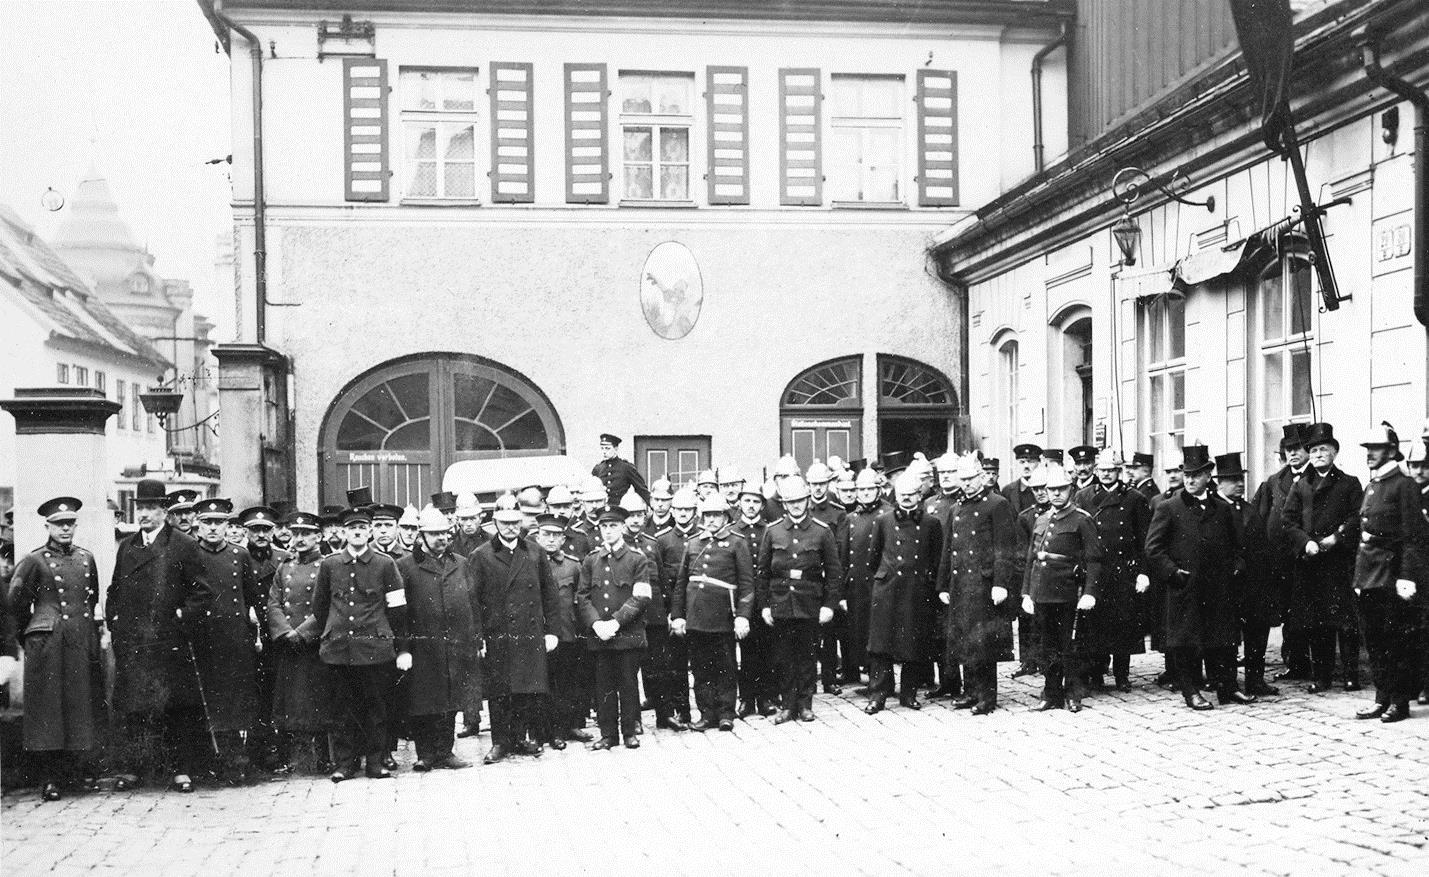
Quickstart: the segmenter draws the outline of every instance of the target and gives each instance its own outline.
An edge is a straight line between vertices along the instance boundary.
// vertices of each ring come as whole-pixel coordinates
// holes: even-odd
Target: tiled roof
[[[150,363],[162,370],[169,363],[150,343],[115,316],[64,261],[8,206],[0,203],[0,280],[0,294],[16,296],[40,316],[53,335]]]

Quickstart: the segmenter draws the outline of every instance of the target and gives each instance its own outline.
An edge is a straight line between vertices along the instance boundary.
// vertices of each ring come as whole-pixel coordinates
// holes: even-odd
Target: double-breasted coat
[[[943,546],[941,523],[920,506],[908,511],[895,507],[877,517],[869,548],[879,559],[871,590],[868,652],[902,662],[932,659],[931,642],[935,617],[934,595]]]
[[[879,515],[889,509],[881,500],[867,505],[861,504],[847,516],[842,526],[840,552],[845,568],[845,582],[843,593],[848,605],[850,638],[862,648],[866,648],[869,637],[869,612],[874,576],[882,559],[872,552],[873,535]]]
[[[1306,465],[1297,470],[1287,465],[1266,479],[1258,488],[1250,501],[1256,524],[1263,533],[1263,540],[1255,552],[1256,556],[1247,558],[1247,579],[1241,601],[1243,618],[1246,622],[1274,626],[1282,622],[1286,605],[1291,595],[1291,585],[1296,564],[1293,545],[1284,526],[1283,510],[1290,492],[1303,480],[1313,478],[1313,469]],[[1252,542],[1257,534],[1251,533],[1247,541]]]
[[[320,632],[319,656],[325,664],[344,666],[371,666],[391,663],[396,656],[395,641],[406,625],[406,594],[395,560],[369,546],[355,555],[346,548],[321,559],[313,594],[312,617],[299,628],[306,634],[314,629]]]
[[[684,550],[683,537],[678,528],[673,528],[658,538],[644,532],[626,535],[626,542],[631,548],[644,555],[651,564],[652,574],[651,584],[652,596],[646,612],[646,627],[668,627],[671,599],[679,569],[679,563]]]
[[[114,708],[127,713],[158,713],[166,709],[200,707],[202,701],[189,638],[201,634],[199,625],[214,599],[195,540],[165,524],[156,532],[151,545],[144,545],[141,531],[124,538],[118,544],[114,569],[104,605],[115,663]]]
[[[735,617],[753,618],[754,586],[752,555],[746,540],[727,525],[714,534],[700,533],[688,540],[672,599],[671,618],[685,620],[690,631],[705,633],[732,633]]]
[[[487,696],[547,693],[548,687],[545,635],[557,635],[559,594],[550,565],[539,546],[528,540],[518,539],[510,549],[499,539],[494,539],[475,551],[469,559],[468,569],[477,608],[476,631],[485,647],[482,685]]]
[[[1240,530],[1230,505],[1210,491],[1198,499],[1183,489],[1155,509],[1147,535],[1146,554],[1147,564],[1166,585],[1166,643],[1169,648],[1234,648],[1239,636],[1238,608],[1234,592],[1234,577],[1241,560]]]
[[[1400,578],[1423,585],[1429,572],[1429,525],[1420,509],[1420,486],[1392,461],[1374,473],[1364,492],[1359,519],[1360,538],[1354,571],[1354,587],[1363,591],[1384,588],[1393,589]]]
[[[942,560],[938,568],[938,593],[949,595],[945,634],[949,645],[961,664],[994,662],[1011,658],[1011,620],[1018,604],[1020,588],[1016,579],[1016,523],[1011,504],[1000,494],[988,488],[965,498],[944,521]],[[997,586],[1009,592],[1001,604],[993,604],[992,591]]]
[[[817,620],[821,608],[833,609],[840,601],[844,572],[833,533],[824,523],[806,514],[797,524],[787,516],[769,525],[762,536],[755,566],[756,586],[761,613],[767,607],[775,620]]]
[[[1111,654],[1138,654],[1145,652],[1145,634],[1142,624],[1142,596],[1135,592],[1136,576],[1146,573],[1144,558],[1145,539],[1151,516],[1150,507],[1144,495],[1117,481],[1109,489],[1098,483],[1077,493],[1075,499],[1078,506],[1091,515],[1097,527],[1103,558],[1101,585],[1096,607],[1088,616],[1088,649]]]
[[[1363,492],[1359,479],[1334,466],[1310,479],[1303,479],[1289,492],[1283,511],[1284,531],[1295,558],[1295,575],[1286,620],[1290,627],[1300,630],[1324,626],[1348,630],[1358,629],[1358,621],[1352,583],[1355,559],[1359,543],[1359,515]],[[1336,538],[1333,546],[1309,557],[1304,554],[1305,546],[1312,540],[1319,541],[1332,535]]]
[[[1099,600],[1102,575],[1102,553],[1098,531],[1089,514],[1071,503],[1060,509],[1050,506],[1035,518],[1024,564],[1023,594],[1031,597],[1034,603],[1076,603],[1081,595],[1088,594]]]
[[[319,632],[312,620],[312,601],[322,554],[315,548],[309,552],[280,561],[268,591],[267,626],[272,643],[274,682],[272,715],[277,728],[288,731],[314,733],[331,728],[333,713],[330,672],[317,653]],[[297,633],[297,639],[287,636],[291,632]]]
[[[590,553],[582,562],[576,597],[578,626],[590,650],[598,651],[643,649],[646,645],[645,620],[651,597],[635,595],[637,585],[650,587],[655,575],[653,566],[645,555],[620,542],[612,549],[604,545]],[[619,621],[617,633],[608,640],[600,640],[591,627],[596,621]]]
[[[257,648],[258,630],[255,621],[266,613],[266,596],[259,583],[256,567],[246,549],[224,542],[214,548],[200,541],[198,555],[204,565],[207,579],[214,592],[214,600],[202,624],[203,634],[194,643],[203,682],[210,729],[216,731],[238,731],[250,729],[256,720],[258,707]]]
[[[408,716],[438,715],[462,711],[482,701],[477,614],[479,610],[466,558],[448,550],[439,556],[425,550],[411,552],[397,562],[406,592],[406,629],[396,648],[412,655],[412,665],[399,684],[402,706]]]
[[[599,461],[593,468],[591,474],[601,479],[608,495],[609,505],[617,506],[629,490],[633,489],[642,500],[648,504],[650,499],[649,491],[644,478],[632,463],[619,457],[613,457]]]
[[[86,750],[98,744],[103,704],[102,662],[94,613],[98,598],[98,574],[93,554],[80,546],[61,546],[51,541],[21,558],[13,573],[8,592],[8,605],[25,652],[23,742],[27,750]]]

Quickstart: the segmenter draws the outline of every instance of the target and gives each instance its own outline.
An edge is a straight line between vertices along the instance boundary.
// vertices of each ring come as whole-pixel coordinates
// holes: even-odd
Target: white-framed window
[[[101,370],[96,370],[94,377],[94,387],[102,393],[107,394],[107,376],[105,372]]]
[[[829,159],[826,167],[833,202],[898,204],[903,202],[902,166],[904,115],[904,78],[897,75],[855,75],[833,74],[831,81]]]
[[[1258,462],[1264,467],[1260,472],[1271,472],[1278,464],[1277,453],[1284,426],[1291,423],[1309,423],[1313,418],[1313,372],[1314,330],[1317,313],[1312,269],[1303,259],[1287,257],[1272,265],[1254,285],[1253,307],[1249,316],[1255,348],[1250,354],[1257,359],[1252,366],[1253,395],[1260,427]]]
[[[620,118],[623,174],[622,196],[626,201],[691,202],[691,148],[695,94],[693,73],[630,72],[619,73]]]
[[[1009,444],[1018,441],[1020,436],[1018,418],[1018,413],[1020,394],[1020,357],[1019,342],[1014,338],[1009,338],[996,347],[996,387],[997,419],[1002,439]]]
[[[1187,412],[1186,376],[1187,372],[1185,298],[1179,295],[1166,294],[1155,297],[1143,305],[1143,364],[1149,391],[1148,431],[1156,458],[1160,460],[1178,459],[1185,440]]]
[[[60,384],[69,384],[71,376],[69,363],[58,363],[57,368],[56,381]]]
[[[415,69],[403,68],[399,77],[404,164],[404,198],[476,201],[476,141],[478,117],[478,71],[474,69]]]
[[[126,382],[122,379],[117,379],[115,383],[116,389],[116,401],[119,403],[120,407],[116,417],[117,429],[122,430],[127,430],[128,426],[126,416],[128,407],[126,393]]]
[[[89,383],[89,368],[75,364],[74,369],[74,382],[77,386],[86,387]]]
[[[130,424],[133,431],[137,432],[142,429],[142,420],[144,412],[140,398],[140,385],[136,382],[131,382],[130,387],[130,397],[129,402]]]

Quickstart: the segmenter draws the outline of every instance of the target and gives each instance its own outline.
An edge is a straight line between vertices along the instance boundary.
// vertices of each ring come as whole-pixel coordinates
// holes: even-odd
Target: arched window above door
[[[821,363],[803,372],[788,384],[782,398],[782,405],[786,408],[862,408],[861,387],[861,358],[856,356]]]
[[[408,450],[431,450],[429,373],[418,372],[396,376],[372,386],[353,402],[339,425],[335,449],[345,451]]]
[[[880,355],[878,359],[879,377],[879,410],[909,406],[957,408],[956,394],[950,382],[943,374],[924,364],[898,356]]]

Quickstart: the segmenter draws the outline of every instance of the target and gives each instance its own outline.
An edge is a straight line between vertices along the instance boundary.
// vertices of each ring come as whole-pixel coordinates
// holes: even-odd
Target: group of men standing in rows
[[[140,481],[135,498],[139,531],[122,539],[102,611],[94,556],[73,543],[79,500],[60,496],[40,506],[48,541],[20,560],[6,598],[26,655],[25,745],[39,760],[45,799],[55,799],[103,737],[102,649],[113,647],[111,759],[123,769],[117,789],[166,772],[174,789],[189,792],[201,767],[240,784],[255,764],[282,774],[304,760],[340,780],[390,777],[398,734],[415,742],[417,771],[470,766],[454,752],[458,713],[469,736],[486,702],[492,731],[487,764],[580,740],[595,750],[640,747],[642,684],[658,729],[730,731],[739,717],[812,722],[814,692],[864,682],[865,712],[922,707],[920,688],[978,716],[997,709],[997,662],[1012,659],[1015,627],[1021,663],[1013,675],[1044,675],[1038,710],[1077,710],[1110,671],[1116,689],[1129,690],[1130,656],[1151,645],[1167,655],[1161,681],[1197,710],[1212,709],[1203,689],[1227,705],[1277,693],[1264,677],[1268,630],[1284,621],[1287,675],[1308,674],[1312,693],[1329,689],[1339,648],[1346,689],[1357,688],[1360,635],[1368,647],[1377,703],[1357,716],[1400,721],[1425,687],[1429,465],[1420,439],[1401,468],[1400,440],[1387,425],[1363,444],[1372,476],[1368,489],[1334,464],[1339,445],[1329,424],[1287,427],[1280,449],[1286,463],[1247,500],[1240,456],[1187,445],[1162,491],[1151,481],[1151,458],[1082,446],[1068,452],[1017,445],[1018,477],[998,488],[998,461],[974,454],[915,460],[889,482],[879,470],[780,459],[769,482],[746,482],[732,466],[706,472],[678,491],[665,479],[648,486],[606,433],[603,460],[578,489],[531,487],[499,497],[488,523],[474,495],[437,494],[423,511],[374,502],[367,488],[349,492],[347,507],[316,514],[166,493],[160,482]],[[1236,653],[1244,647],[1245,688],[1237,684]],[[582,730],[594,710],[599,737]],[[692,721],[690,677],[700,721]]]

